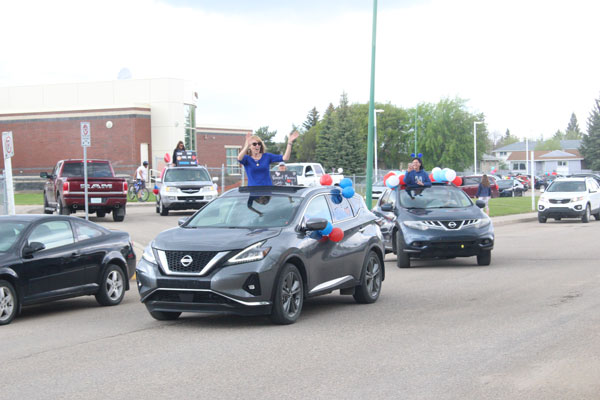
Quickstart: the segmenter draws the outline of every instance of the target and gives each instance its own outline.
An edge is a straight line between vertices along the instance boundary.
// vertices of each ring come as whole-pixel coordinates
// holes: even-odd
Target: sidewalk
[[[530,212],[532,213],[515,214],[503,216],[491,217],[492,222],[494,227],[506,225],[515,223],[530,222],[537,221],[537,212]]]

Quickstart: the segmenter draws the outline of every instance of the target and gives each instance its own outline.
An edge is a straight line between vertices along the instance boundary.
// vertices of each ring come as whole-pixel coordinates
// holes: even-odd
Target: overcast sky
[[[329,103],[338,104],[341,93],[346,92],[351,103],[366,103],[369,99],[373,0],[200,0],[6,1],[0,1],[2,56],[0,60],[0,86],[16,86],[48,83],[114,80],[122,68],[129,68],[134,78],[174,77],[195,81],[199,90],[197,124],[242,126],[254,129],[267,125],[279,132],[278,139],[289,132],[293,124],[301,125],[310,109],[316,106],[321,115]],[[378,15],[375,100],[408,108],[420,102],[437,102],[443,97],[467,99],[470,111],[484,113],[488,129],[502,134],[508,129],[518,137],[550,137],[558,129],[564,131],[574,111],[584,132],[587,119],[600,93],[600,54],[597,43],[600,1],[474,0],[378,0]]]

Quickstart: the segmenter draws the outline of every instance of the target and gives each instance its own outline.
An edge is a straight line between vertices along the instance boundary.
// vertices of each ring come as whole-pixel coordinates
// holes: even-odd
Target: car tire
[[[538,215],[538,222],[541,223],[546,223],[547,219],[547,218],[540,215]]]
[[[403,236],[397,232],[395,236],[396,240],[396,244],[397,266],[399,268],[410,268],[411,266],[410,261],[410,257],[407,252],[406,254],[403,250],[405,246]]]
[[[304,291],[302,278],[296,266],[288,263],[284,265],[277,279],[275,286],[275,292],[273,298],[273,307],[271,315],[271,320],[276,324],[284,325],[294,323],[298,318],[302,309],[304,298]]]
[[[70,211],[69,208],[64,206],[61,198],[58,198],[58,214],[61,215],[70,215]]]
[[[148,310],[150,315],[155,319],[159,321],[170,321],[178,319],[181,314],[181,312],[172,312],[156,311],[152,311]]]
[[[96,215],[98,218],[102,218],[106,216],[106,212],[104,211],[98,211],[97,210]]]
[[[18,308],[19,306],[17,293],[13,285],[9,282],[5,280],[0,280],[0,325],[5,325],[10,324],[15,317],[18,312]]]
[[[54,211],[50,210],[49,211],[49,207],[46,196],[46,195],[45,191],[43,195],[44,197],[44,214],[53,214]]]
[[[160,213],[160,208],[159,203],[157,200],[156,207],[156,212],[157,214]]]
[[[518,197],[522,197],[523,195],[523,191],[518,191],[517,194]]]
[[[124,205],[123,207],[117,208],[113,210],[113,220],[116,222],[120,222],[124,221],[126,213],[126,209]]]
[[[99,289],[95,296],[98,303],[104,306],[114,306],[120,304],[124,296],[126,283],[124,274],[122,269],[115,265],[109,264],[103,274]]]
[[[590,207],[587,203],[585,211],[581,219],[582,223],[588,223],[590,219],[591,213]]]
[[[370,251],[364,263],[361,274],[360,285],[355,287],[355,292],[353,296],[356,302],[362,304],[367,304],[374,303],[378,298],[381,292],[381,287],[383,271],[383,263],[379,256],[374,251]]]
[[[600,220],[600,211],[595,214],[593,214],[593,215],[596,220]]]
[[[168,216],[169,214],[169,209],[163,205],[162,201],[160,202],[159,203],[159,214],[162,216]]]
[[[486,266],[490,265],[491,261],[491,251],[489,250],[483,250],[480,255],[477,255],[477,264],[481,266]]]

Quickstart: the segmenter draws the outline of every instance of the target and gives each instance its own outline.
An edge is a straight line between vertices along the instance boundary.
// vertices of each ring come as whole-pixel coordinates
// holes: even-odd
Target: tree
[[[327,169],[334,167],[335,161],[331,155],[334,151],[332,145],[333,141],[332,137],[333,133],[334,119],[335,109],[331,102],[326,110],[322,120],[319,124],[320,128],[320,132],[316,139],[315,157],[317,162],[319,162]]]
[[[535,150],[546,150],[544,151],[560,150],[561,148],[561,144],[560,142],[562,133],[559,129],[551,139],[545,140],[540,140],[536,141]]]
[[[509,129],[507,129],[505,135],[500,139],[496,145],[496,149],[506,146],[510,144],[520,142],[519,138],[515,136],[510,133]]]
[[[263,126],[256,130],[254,134],[260,138],[264,143],[267,151],[272,152],[277,152],[278,147],[273,140],[278,131],[269,131],[269,126]]]
[[[587,122],[587,134],[583,136],[582,142],[579,150],[583,156],[587,167],[593,170],[600,170],[600,99],[595,99],[595,106],[590,113]]]
[[[569,123],[565,132],[564,139],[571,140],[573,140],[582,139],[583,135],[578,125],[578,122],[575,113],[572,113]]]
[[[350,108],[346,92],[341,94],[340,103],[336,110],[331,138],[333,147],[330,148],[332,165],[327,168],[343,168],[344,172],[348,174],[355,173],[364,169],[366,157],[366,151],[360,151],[361,147],[361,142],[359,138],[356,125],[353,120],[350,112]]]
[[[304,122],[302,126],[305,132],[309,131],[312,128],[316,126],[319,121],[319,114],[315,106],[308,113],[306,121]]]

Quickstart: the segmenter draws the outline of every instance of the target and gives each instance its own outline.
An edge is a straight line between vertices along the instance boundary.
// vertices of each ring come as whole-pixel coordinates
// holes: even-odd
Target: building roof
[[[556,150],[552,151],[544,150],[538,150],[534,152],[534,160],[537,161],[564,160],[584,160],[578,150],[572,150],[564,151]],[[513,151],[507,159],[507,161],[525,161],[527,158],[525,151]]]
[[[497,152],[504,151],[508,152],[517,151],[526,151],[526,141],[521,141],[504,146],[493,150],[493,152]],[[581,140],[561,140],[560,142],[561,150],[575,150],[579,148],[581,144]],[[538,141],[529,141],[528,148],[530,151],[534,149]]]

